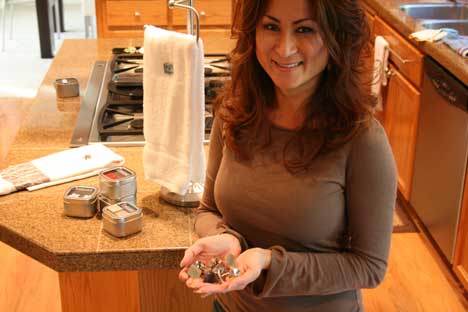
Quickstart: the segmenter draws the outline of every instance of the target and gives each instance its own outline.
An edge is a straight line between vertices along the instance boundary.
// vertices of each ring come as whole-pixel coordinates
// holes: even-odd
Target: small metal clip
[[[174,70],[174,67],[172,63],[164,63],[164,72],[167,74],[173,74]]]

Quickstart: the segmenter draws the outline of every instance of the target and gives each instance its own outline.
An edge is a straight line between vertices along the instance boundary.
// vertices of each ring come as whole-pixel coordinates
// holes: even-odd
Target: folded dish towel
[[[448,28],[442,28],[440,29],[426,29],[415,32],[409,35],[409,38],[418,41],[436,42],[444,38],[454,38],[459,36],[458,31],[454,29]]]
[[[25,189],[33,190],[74,180],[98,174],[101,169],[122,165],[125,159],[102,144],[95,144],[59,152],[24,163],[10,166],[5,169],[0,171],[0,195],[4,195],[13,192]]]
[[[388,67],[389,45],[387,41],[381,36],[377,36],[375,39],[374,52],[374,68],[373,83],[371,87],[371,91],[373,95],[377,98],[377,104],[375,110],[379,111],[383,111],[382,100],[382,96],[381,92],[382,86],[387,86],[387,76],[386,72]]]
[[[457,36],[459,37],[452,38],[448,38],[448,37],[444,38],[443,42],[446,44],[460,55],[464,57],[468,57],[468,36]]]
[[[204,183],[205,160],[203,148],[204,128],[204,84],[203,65],[204,61],[203,44],[200,38],[197,44],[194,36],[165,30],[152,26],[146,26],[144,36],[144,66],[145,70],[143,75],[144,97],[143,111],[144,115],[144,133],[146,143],[144,147],[143,158],[145,177],[178,194],[185,195],[191,183]]]
[[[409,38],[417,41],[434,42],[435,42],[442,39],[443,38],[447,35],[447,32],[442,29],[423,29],[425,30],[418,31],[413,33],[409,35]]]

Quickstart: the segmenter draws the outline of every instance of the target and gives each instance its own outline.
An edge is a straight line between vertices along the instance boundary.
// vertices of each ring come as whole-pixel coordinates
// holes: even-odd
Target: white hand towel
[[[374,64],[373,83],[371,89],[372,94],[377,98],[377,104],[375,110],[378,111],[383,111],[382,98],[381,92],[382,86],[387,86],[387,76],[386,72],[388,68],[389,46],[388,42],[381,36],[377,36],[375,39],[374,52]]]
[[[0,195],[4,195],[16,191],[25,189],[32,190],[38,189],[43,187],[71,181],[78,178],[98,174],[101,169],[122,165],[125,159],[102,144],[95,144],[59,152],[24,163],[10,166],[5,169],[0,171]]]
[[[203,148],[204,128],[204,75],[203,70],[204,56],[202,39],[197,43],[194,36],[165,30],[152,26],[146,26],[144,37],[144,72],[143,76],[144,96],[144,133],[146,142],[143,154],[145,177],[178,194],[185,195],[189,187],[190,182],[203,184],[205,172],[205,160]]]
[[[3,195],[11,193],[16,191],[16,189],[15,185],[7,180],[3,179],[0,174],[0,195]]]

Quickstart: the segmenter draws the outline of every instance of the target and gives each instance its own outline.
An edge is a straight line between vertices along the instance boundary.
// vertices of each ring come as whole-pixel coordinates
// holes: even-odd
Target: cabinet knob
[[[206,16],[206,12],[204,11],[200,11],[199,14],[201,17],[205,17]]]
[[[134,14],[135,17],[140,17],[141,15],[142,14],[138,11],[135,11]]]

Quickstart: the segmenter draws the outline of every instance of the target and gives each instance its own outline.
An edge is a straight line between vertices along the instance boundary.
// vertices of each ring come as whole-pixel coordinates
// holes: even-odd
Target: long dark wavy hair
[[[374,100],[370,93],[371,80],[366,73],[369,68],[364,64],[365,56],[369,55],[367,44],[370,34],[369,27],[363,10],[359,4],[359,0],[310,0],[313,12],[311,12],[319,27],[322,38],[329,52],[329,59],[327,67],[321,75],[318,85],[308,104],[305,122],[283,149],[283,164],[292,174],[306,170],[319,154],[336,149],[349,141],[362,129],[368,126],[373,113]],[[256,57],[255,46],[256,27],[267,8],[269,0],[237,0],[232,28],[232,36],[237,39],[237,43],[230,56],[232,68],[232,81],[225,87],[224,94],[219,98],[214,111],[224,122],[223,133],[225,144],[241,159],[251,159],[254,146],[268,147],[271,143],[270,132],[271,123],[267,119],[266,111],[275,107],[276,102],[273,82],[261,66]]]

